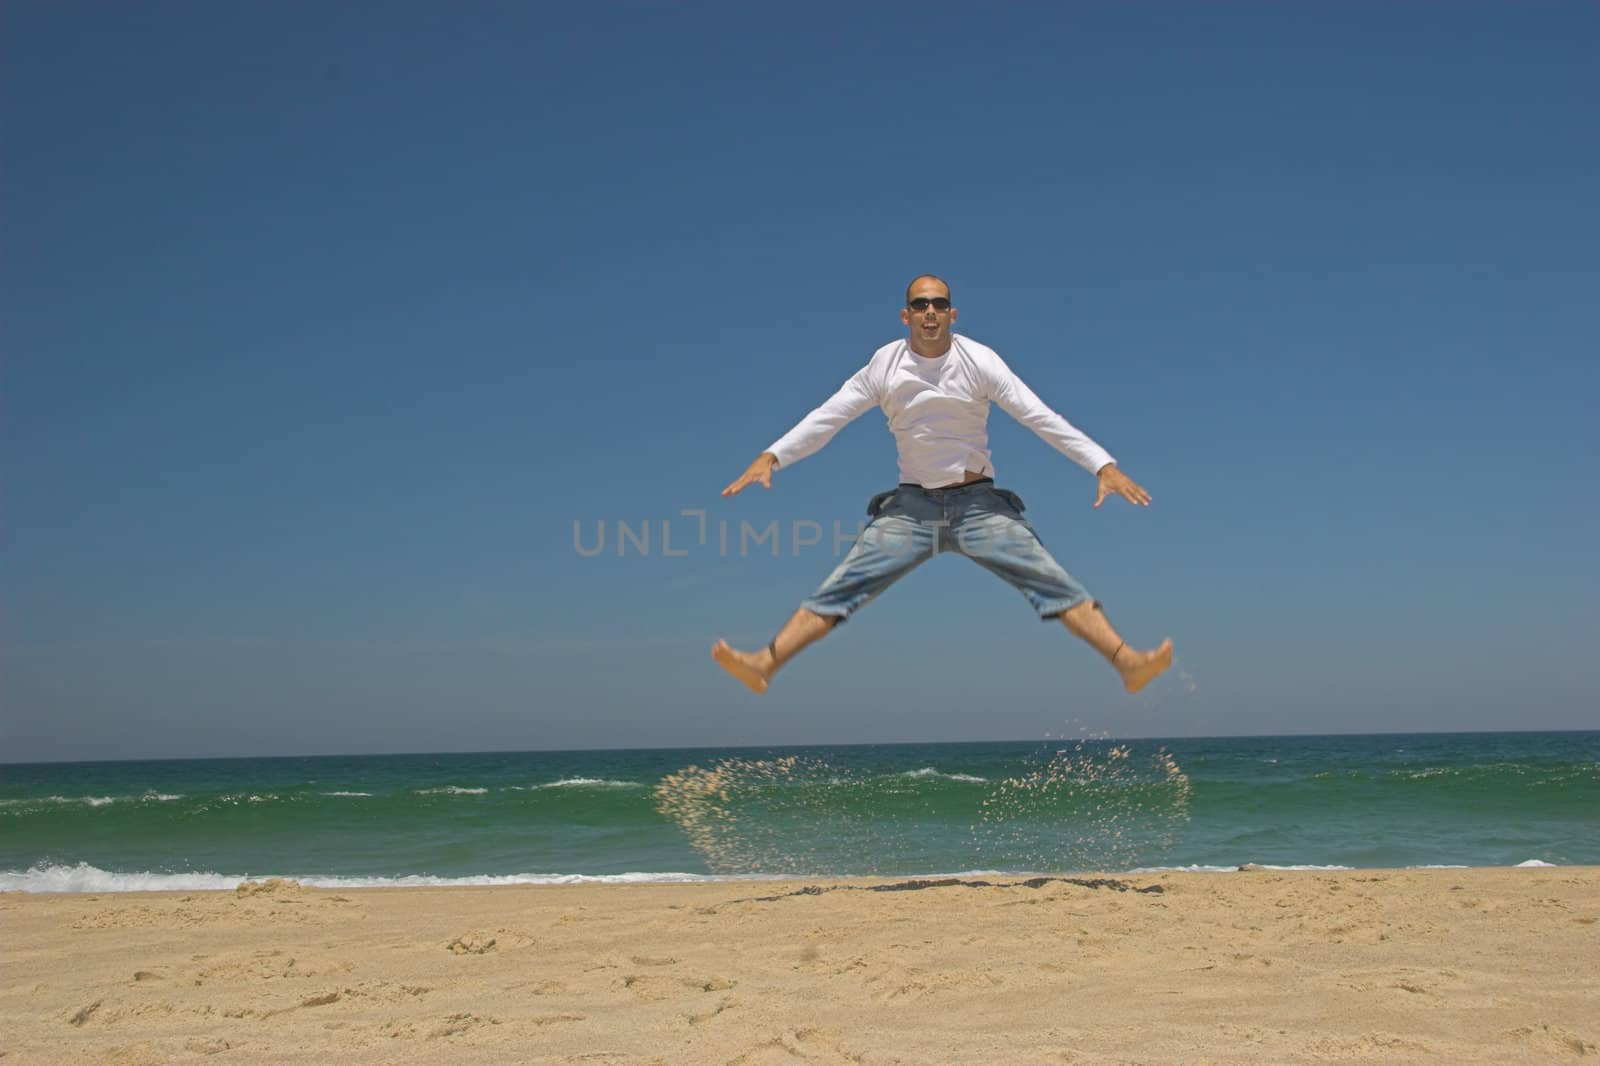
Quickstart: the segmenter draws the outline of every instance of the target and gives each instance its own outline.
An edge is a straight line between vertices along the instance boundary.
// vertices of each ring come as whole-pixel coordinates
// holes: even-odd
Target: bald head
[[[924,274],[913,278],[907,288],[906,300],[908,304],[913,297],[913,292],[921,282],[934,282],[944,290],[940,295],[951,298],[951,292],[947,283],[937,275],[929,274]]]

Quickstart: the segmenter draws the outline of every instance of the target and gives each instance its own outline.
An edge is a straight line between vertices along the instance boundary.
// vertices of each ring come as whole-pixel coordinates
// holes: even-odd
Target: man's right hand
[[[750,465],[743,474],[723,490],[721,495],[725,497],[735,495],[751,484],[759,481],[764,488],[771,489],[772,472],[777,464],[777,457],[769,452],[763,452]]]

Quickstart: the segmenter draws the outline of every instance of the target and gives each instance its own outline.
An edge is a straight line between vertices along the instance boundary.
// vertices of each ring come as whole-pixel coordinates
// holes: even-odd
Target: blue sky
[[[1135,736],[1600,727],[1590,655],[1597,638],[1595,355],[1600,348],[1598,8],[1578,2],[1517,4],[703,5],[9,4],[0,15],[0,638],[0,760],[1023,738],[1091,731]],[[1020,493],[1045,541],[1136,644],[1174,637],[1178,668],[1138,698],[1056,625],[1040,626],[1017,593],[962,559],[933,560],[787,669],[766,699],[751,697],[709,662],[711,640],[760,645],[834,564],[831,523],[852,530],[869,495],[895,482],[893,440],[872,412],[763,492],[717,496],[748,461],[896,335],[903,285],[924,270],[951,280],[964,332],[997,348],[1038,394],[1109,448],[1155,503],[1092,509],[1093,479],[995,410],[990,429],[1000,483]],[[739,554],[737,529],[777,520],[780,539]],[[615,550],[621,522],[652,531],[651,553]],[[574,550],[574,526],[611,537],[592,558]],[[796,548],[795,522],[817,522],[823,543]]]

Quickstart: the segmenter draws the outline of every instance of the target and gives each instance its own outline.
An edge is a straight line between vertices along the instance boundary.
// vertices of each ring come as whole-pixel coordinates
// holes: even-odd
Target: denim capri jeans
[[[815,613],[843,621],[907,573],[936,554],[952,551],[966,556],[1019,589],[1042,620],[1052,619],[1064,611],[1091,599],[1086,590],[1055,561],[1023,516],[1024,503],[1017,495],[986,480],[934,490],[907,483],[873,497],[867,509],[870,520],[846,556],[802,607]]]

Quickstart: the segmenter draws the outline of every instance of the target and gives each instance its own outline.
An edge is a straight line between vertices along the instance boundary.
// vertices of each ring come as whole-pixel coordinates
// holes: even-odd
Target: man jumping
[[[950,329],[958,317],[947,284],[935,275],[921,275],[909,285],[900,318],[909,328],[909,338],[885,345],[831,397],[754,460],[721,494],[732,497],[756,481],[770,490],[773,473],[817,452],[845,425],[875,405],[884,409],[899,452],[899,488],[873,497],[868,507],[869,522],[848,553],[815,593],[804,601],[765,649],[741,652],[719,639],[711,650],[715,661],[756,693],[764,693],[778,669],[909,571],[940,551],[959,551],[1019,589],[1042,619],[1059,618],[1070,632],[1089,643],[1117,670],[1127,691],[1136,693],[1171,665],[1171,639],[1151,651],[1128,647],[1084,588],[1056,562],[1021,515],[1025,505],[1015,493],[995,487],[986,430],[990,400],[1098,478],[1097,508],[1113,493],[1140,507],[1149,505],[1150,494],[1120,471],[1110,454],[1042,402],[991,349]]]

